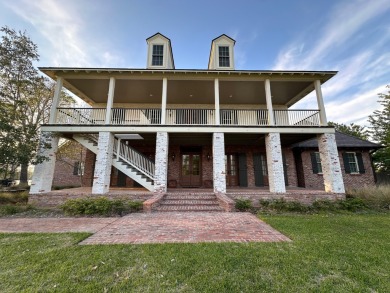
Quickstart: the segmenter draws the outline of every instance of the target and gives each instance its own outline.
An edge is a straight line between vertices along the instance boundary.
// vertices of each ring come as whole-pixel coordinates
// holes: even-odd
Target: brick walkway
[[[133,214],[120,218],[50,218],[38,219],[34,218],[26,219],[0,219],[0,232],[90,232],[95,233],[80,244],[120,244],[131,243],[135,244],[154,243],[186,243],[209,242],[272,242],[289,241],[291,240],[250,213],[201,213],[159,213],[145,214],[141,213]]]

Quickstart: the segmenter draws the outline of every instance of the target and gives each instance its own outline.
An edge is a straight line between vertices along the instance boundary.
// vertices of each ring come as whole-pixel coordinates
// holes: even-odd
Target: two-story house
[[[175,69],[171,40],[159,33],[147,39],[147,69],[111,68],[61,68],[45,67],[39,69],[57,82],[49,123],[42,126],[42,141],[52,146],[40,151],[50,159],[36,166],[30,193],[35,194],[51,191],[58,141],[61,136],[77,141],[89,150],[87,157],[96,156],[84,167],[94,173],[91,177],[92,194],[105,194],[109,192],[113,172],[119,173],[116,180],[127,177],[138,184],[158,194],[166,193],[168,187],[184,188],[191,187],[212,188],[215,194],[224,195],[229,187],[255,187],[268,186],[270,193],[286,193],[286,185],[298,186],[298,174],[291,145],[313,138],[317,141],[323,184],[326,192],[340,194],[345,192],[333,127],[328,126],[324,105],[321,86],[337,73],[333,71],[296,71],[236,70],[234,60],[234,40],[224,34],[212,40],[208,69]],[[61,90],[63,86],[89,104],[91,108],[59,108],[58,104]],[[304,111],[290,108],[314,90],[319,104],[315,109]]]

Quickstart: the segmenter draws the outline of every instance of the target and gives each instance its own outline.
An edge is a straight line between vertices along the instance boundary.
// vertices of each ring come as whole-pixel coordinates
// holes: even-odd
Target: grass
[[[390,268],[390,216],[386,214],[351,214],[273,215],[260,216],[267,222],[293,239],[292,243],[231,243],[119,245],[78,246],[77,243],[89,235],[84,233],[62,234],[0,234],[0,292],[184,292],[390,292],[390,280],[388,276]]]

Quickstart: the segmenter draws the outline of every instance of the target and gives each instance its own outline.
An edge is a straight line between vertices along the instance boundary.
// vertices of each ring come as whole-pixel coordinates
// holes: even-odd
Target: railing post
[[[49,124],[53,124],[56,122],[57,108],[59,104],[63,82],[63,78],[62,77],[58,77],[57,80],[54,94],[52,104],[50,113]]]
[[[115,87],[115,78],[113,77],[111,77],[109,83],[109,88],[107,104],[106,111],[105,124],[110,124],[111,122],[111,111],[113,103]]]
[[[120,146],[121,140],[119,137],[117,140],[117,149],[116,153],[117,161],[119,161],[120,150]]]

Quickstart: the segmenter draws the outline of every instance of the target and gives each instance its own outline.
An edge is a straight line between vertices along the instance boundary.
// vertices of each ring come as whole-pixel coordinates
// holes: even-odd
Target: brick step
[[[218,207],[218,203],[215,199],[209,200],[192,200],[179,199],[175,200],[167,199],[169,200],[164,199],[161,203],[161,204],[166,205],[217,205]]]
[[[202,205],[161,205],[157,207],[156,206],[155,211],[160,212],[223,212],[223,209],[221,208],[217,205],[208,206]]]
[[[166,193],[167,195],[172,196],[215,196],[215,194],[211,192],[206,192],[202,193],[198,192],[188,192],[182,191],[184,192],[170,192]]]
[[[166,195],[164,198],[164,199],[169,200],[216,200],[216,196],[214,195],[210,196],[206,195],[199,196],[191,195]]]

